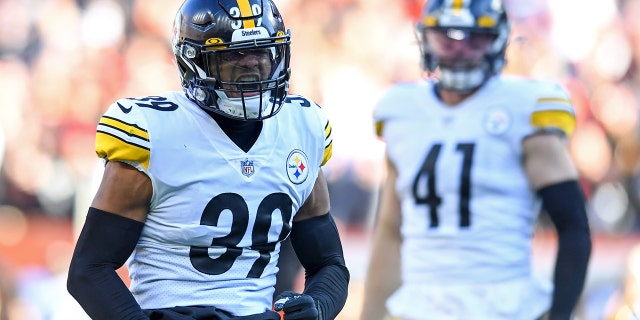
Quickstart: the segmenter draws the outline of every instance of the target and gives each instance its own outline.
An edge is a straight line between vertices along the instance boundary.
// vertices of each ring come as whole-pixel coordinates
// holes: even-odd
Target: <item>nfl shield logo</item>
[[[241,168],[242,174],[248,177],[254,174],[254,164],[253,160],[245,159],[247,160],[242,161],[241,159]]]

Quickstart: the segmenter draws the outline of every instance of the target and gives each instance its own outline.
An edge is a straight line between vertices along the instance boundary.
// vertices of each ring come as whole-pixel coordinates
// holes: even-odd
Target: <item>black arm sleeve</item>
[[[338,231],[334,221],[329,213],[324,215],[300,221],[294,222],[291,235],[292,245],[301,263],[305,269],[305,286],[304,293],[316,299],[319,308],[324,320],[334,319],[343,308],[347,298],[350,275],[345,262],[341,243]]]
[[[558,234],[558,249],[554,273],[554,282],[555,286],[551,308],[549,314],[551,319],[570,319],[574,308],[578,301],[584,285],[591,248],[591,238],[585,206],[585,198],[577,181],[572,180],[545,187],[537,191],[543,202],[543,208],[548,214],[555,226]]]
[[[126,286],[115,271],[122,266],[133,250],[141,233],[144,224],[140,222],[100,210],[92,207],[88,212],[85,223],[80,235],[73,254],[68,275],[67,286],[68,291],[78,302],[89,316],[94,320],[103,319],[107,320],[122,319],[133,320],[148,319]]]

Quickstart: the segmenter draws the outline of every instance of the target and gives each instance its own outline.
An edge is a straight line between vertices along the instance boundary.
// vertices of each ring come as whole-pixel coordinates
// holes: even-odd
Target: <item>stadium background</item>
[[[110,103],[118,98],[148,95],[180,88],[170,49],[171,22],[180,0],[0,0],[0,320],[84,319],[80,309],[65,291],[65,275],[79,223],[84,215],[101,167],[93,152],[95,122]],[[582,175],[594,237],[594,249],[583,299],[578,311],[578,319],[634,319],[631,307],[640,302],[637,295],[640,252],[637,245],[640,233],[640,180],[637,172],[640,159],[640,0],[600,0],[580,1],[510,0],[507,4],[514,25],[505,72],[557,79],[569,90],[575,105],[579,125],[568,144]],[[306,95],[321,104],[331,119],[334,130],[334,156],[326,169],[332,192],[333,210],[339,220],[348,264],[352,274],[349,300],[339,319],[356,319],[359,312],[375,200],[381,176],[383,144],[372,135],[371,110],[378,97],[389,84],[420,78],[417,49],[412,28],[422,2],[418,0],[275,0],[293,33],[292,92]],[[543,217],[535,237],[535,272],[549,278],[555,246],[553,229]]]

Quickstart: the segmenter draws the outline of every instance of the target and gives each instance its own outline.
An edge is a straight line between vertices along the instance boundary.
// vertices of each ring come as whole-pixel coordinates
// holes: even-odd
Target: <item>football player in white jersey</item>
[[[301,96],[288,95],[290,35],[275,4],[270,0],[185,0],[175,17],[173,47],[184,90],[150,97],[120,99],[110,106],[99,121],[96,137],[96,154],[106,162],[101,184],[90,207],[71,262],[67,289],[93,319],[257,319],[314,320],[334,319],[346,302],[349,277],[337,228],[331,216],[327,186],[321,167],[331,158],[332,138],[329,121],[317,104]],[[280,244],[288,236],[307,274],[303,293],[285,292],[272,303]],[[115,272],[126,262],[131,280],[128,288]]]
[[[566,92],[556,83],[502,75],[510,23],[500,0],[429,0],[424,7],[417,29],[423,66],[428,75],[437,75],[437,79],[394,85],[379,102],[374,111],[377,132],[386,143],[387,172],[373,239],[373,247],[366,279],[362,320],[389,319],[488,319],[531,320],[543,317],[550,319],[570,319],[582,291],[591,248],[591,242],[583,193],[578,182],[579,176],[564,143],[576,124],[573,108]],[[548,213],[557,230],[558,245],[553,282],[537,279],[532,270],[532,237],[541,207]]]

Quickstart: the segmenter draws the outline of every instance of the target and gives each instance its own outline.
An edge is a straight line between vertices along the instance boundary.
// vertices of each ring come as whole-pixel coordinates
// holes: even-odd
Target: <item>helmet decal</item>
[[[238,41],[255,39],[268,38],[269,34],[267,30],[263,27],[253,27],[251,28],[245,28],[234,31],[232,35],[232,41]]]
[[[210,45],[219,45],[223,44],[224,41],[220,38],[210,38],[205,41],[205,45],[209,46]]]
[[[258,4],[251,5],[250,0],[238,0],[237,3],[238,6],[231,9],[230,14],[234,17],[242,19],[236,21],[232,26],[234,29],[245,28],[253,28],[256,26],[256,22],[252,19],[245,19],[248,17],[252,17],[261,15],[261,8]],[[260,23],[257,24],[260,25]]]

